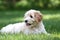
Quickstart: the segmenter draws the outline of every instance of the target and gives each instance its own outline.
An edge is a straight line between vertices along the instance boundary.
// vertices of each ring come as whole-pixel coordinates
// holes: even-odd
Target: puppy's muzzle
[[[32,24],[28,23],[28,20],[25,20],[26,25],[29,26]]]

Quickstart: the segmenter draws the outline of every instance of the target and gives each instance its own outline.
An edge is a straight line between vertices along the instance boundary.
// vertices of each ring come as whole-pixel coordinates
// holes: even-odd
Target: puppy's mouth
[[[32,25],[30,23],[26,23],[27,27],[28,26]]]

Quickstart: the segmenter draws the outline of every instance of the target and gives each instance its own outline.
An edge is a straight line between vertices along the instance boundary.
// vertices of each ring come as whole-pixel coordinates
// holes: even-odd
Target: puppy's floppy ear
[[[39,23],[42,19],[42,13],[41,15],[40,11],[36,11],[35,14],[35,18],[37,23]]]

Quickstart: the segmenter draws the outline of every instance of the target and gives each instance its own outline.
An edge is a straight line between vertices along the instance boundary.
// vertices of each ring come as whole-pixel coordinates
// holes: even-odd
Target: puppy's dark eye
[[[31,19],[32,18],[34,17],[30,15]]]

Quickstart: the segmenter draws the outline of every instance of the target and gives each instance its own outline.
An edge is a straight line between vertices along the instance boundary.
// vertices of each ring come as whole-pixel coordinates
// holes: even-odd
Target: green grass
[[[41,10],[41,11],[43,14],[43,22],[48,33],[49,32],[51,35],[48,36],[43,34],[36,34],[38,35],[34,34],[35,35],[31,34],[30,35],[18,34],[0,34],[0,40],[60,40],[60,10]],[[11,23],[13,23],[22,22],[23,20],[24,13],[27,11],[0,11],[0,29],[5,26]]]

